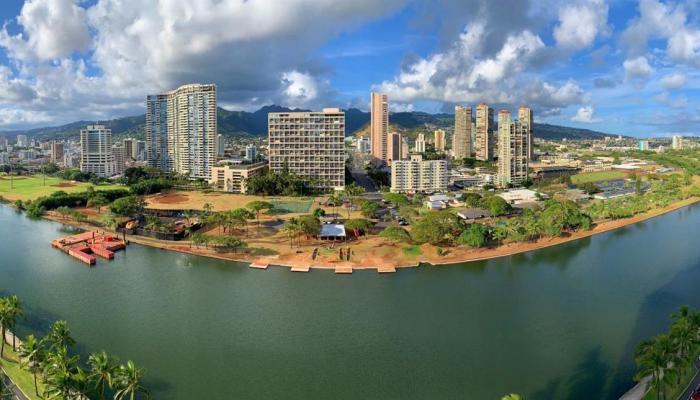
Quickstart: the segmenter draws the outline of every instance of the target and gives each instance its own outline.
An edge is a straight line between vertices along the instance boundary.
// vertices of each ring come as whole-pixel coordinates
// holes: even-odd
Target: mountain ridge
[[[22,130],[16,130],[0,132],[0,136],[8,137],[19,134],[46,139],[51,138],[63,139],[77,137],[84,126],[97,123],[103,124],[110,127],[115,137],[128,137],[143,138],[145,129],[145,114],[132,116],[122,117],[106,121],[95,121],[81,120],[58,126],[44,127]],[[267,105],[253,112],[228,110],[217,107],[217,120],[219,133],[225,136],[242,136],[259,137],[267,134],[267,116],[269,112],[281,112],[310,111],[303,109],[293,109],[276,105]],[[421,129],[426,127],[447,128],[452,127],[454,115],[445,113],[433,114],[418,111],[390,113],[390,122],[392,127],[406,131]],[[536,123],[533,126],[533,135],[538,138],[551,139],[598,139],[616,135],[587,129]],[[370,120],[370,114],[355,108],[346,109],[346,134],[350,136],[367,128]]]

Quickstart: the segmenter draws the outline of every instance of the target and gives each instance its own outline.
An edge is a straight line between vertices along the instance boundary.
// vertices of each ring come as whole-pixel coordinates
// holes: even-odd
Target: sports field
[[[595,172],[579,174],[572,176],[571,179],[572,183],[577,184],[600,181],[605,181],[619,179],[623,179],[627,177],[625,173],[618,171],[603,171],[599,172]]]
[[[86,190],[86,188],[93,185],[89,183],[67,181],[62,179],[53,177],[31,176],[16,176],[11,178],[8,176],[0,176],[0,196],[9,201],[24,200],[32,200],[42,196],[46,196],[56,191],[75,192]],[[113,185],[100,185],[95,188],[98,190],[117,188],[119,186]]]
[[[205,204],[209,204],[213,211],[225,211],[245,207],[249,202],[257,200],[269,202],[273,204],[277,213],[286,214],[308,213],[314,203],[314,198],[285,197],[285,196],[268,197],[216,192],[217,193],[208,193],[192,191],[174,191],[145,197],[149,208],[160,209],[183,209],[202,210]]]

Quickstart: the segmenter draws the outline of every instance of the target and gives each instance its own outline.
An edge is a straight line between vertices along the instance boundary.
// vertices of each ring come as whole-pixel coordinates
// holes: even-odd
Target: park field
[[[95,186],[89,183],[67,181],[56,177],[30,176],[19,176],[11,178],[7,176],[0,176],[0,197],[12,202],[19,200],[26,201],[49,195],[57,191],[74,192],[78,192],[86,190],[90,186]],[[101,185],[95,188],[99,190],[118,188],[117,185]]]
[[[605,181],[619,179],[623,179],[627,177],[625,173],[618,171],[602,171],[600,172],[595,172],[579,174],[571,176],[572,183],[577,184],[600,181]]]

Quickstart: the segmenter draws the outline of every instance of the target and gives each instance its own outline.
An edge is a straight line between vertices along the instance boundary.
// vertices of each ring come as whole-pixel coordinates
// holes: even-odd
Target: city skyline
[[[453,110],[455,105],[486,102],[495,109],[516,109],[523,100],[538,114],[538,121],[636,136],[696,135],[700,121],[695,101],[700,53],[696,50],[698,38],[697,9],[692,3],[664,3],[653,0],[605,2],[601,0],[540,3],[522,1],[502,7],[478,1],[465,3],[442,0],[428,14],[426,1],[388,1],[378,7],[364,0],[344,7],[307,1],[327,14],[327,21],[309,30],[309,17],[287,7],[271,13],[266,2],[238,6],[201,2],[202,12],[193,13],[198,32],[175,32],[150,40],[160,26],[192,12],[184,3],[159,11],[156,4],[115,9],[112,1],[4,1],[0,16],[8,24],[0,34],[1,85],[6,89],[0,101],[0,131],[54,125],[81,120],[104,120],[143,112],[143,94],[161,92],[188,82],[212,82],[220,88],[220,106],[235,110],[253,110],[267,103],[310,109],[330,107],[369,109],[369,92],[376,91],[388,94],[392,111],[411,110],[434,112]],[[235,34],[226,32],[227,22],[250,18],[251,28]],[[285,50],[278,53],[263,50],[262,42]],[[234,54],[247,57],[251,63],[236,63]],[[58,26],[62,32],[53,32],[48,26]],[[295,18],[280,19],[287,12]]]

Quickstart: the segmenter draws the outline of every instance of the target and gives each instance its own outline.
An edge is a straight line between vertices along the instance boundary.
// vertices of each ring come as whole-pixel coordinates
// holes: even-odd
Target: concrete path
[[[647,385],[651,377],[647,377],[643,379],[636,385],[622,396],[619,400],[641,400],[646,392]]]
[[[22,392],[20,388],[16,386],[9,377],[0,369],[0,374],[5,386],[10,389],[13,394],[15,400],[29,400],[29,398]],[[5,335],[5,340],[6,346],[12,347],[12,342],[14,334],[8,330]],[[19,338],[16,338],[16,346],[19,347],[22,342]]]

